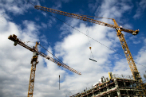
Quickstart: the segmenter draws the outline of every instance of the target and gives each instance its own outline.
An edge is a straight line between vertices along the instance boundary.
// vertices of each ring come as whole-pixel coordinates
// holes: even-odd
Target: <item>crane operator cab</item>
[[[38,63],[37,58],[38,60],[38,55],[40,55],[36,52],[33,52],[33,56],[31,60],[31,63],[35,61]],[[35,47],[32,48],[35,49]]]

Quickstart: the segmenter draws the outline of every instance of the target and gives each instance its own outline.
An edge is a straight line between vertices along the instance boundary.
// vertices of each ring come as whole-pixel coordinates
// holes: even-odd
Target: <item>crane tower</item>
[[[53,57],[48,56],[41,52],[39,52],[37,47],[39,44],[37,41],[35,47],[32,48],[27,45],[19,39],[17,37],[14,33],[13,35],[11,35],[7,38],[14,42],[14,46],[16,46],[18,43],[21,47],[22,46],[27,49],[31,51],[32,53],[33,51],[33,56],[31,60],[31,69],[29,82],[28,91],[28,96],[26,97],[33,97],[34,86],[35,76],[36,66],[38,63],[38,55],[39,55],[55,63],[59,66],[63,66],[62,67],[67,69],[71,71],[72,72],[77,73],[75,74],[81,75],[81,73],[70,67],[65,64],[59,60],[57,59],[51,58]]]

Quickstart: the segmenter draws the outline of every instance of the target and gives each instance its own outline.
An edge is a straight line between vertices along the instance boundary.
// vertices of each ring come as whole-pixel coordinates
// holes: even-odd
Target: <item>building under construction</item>
[[[139,33],[139,29],[135,30],[128,29],[124,28],[121,26],[119,26],[114,18],[106,18],[107,19],[111,19],[115,25],[111,24],[96,20],[90,17],[92,17],[96,18],[93,16],[83,15],[79,14],[71,13],[66,12],[54,9],[45,7],[43,6],[35,5],[34,8],[38,10],[41,10],[45,12],[53,13],[63,15],[69,17],[74,18],[85,21],[93,23],[104,26],[112,28],[117,32],[117,36],[118,36],[123,50],[129,65],[133,78],[134,79],[127,78],[129,79],[123,79],[116,77],[110,78],[110,80],[106,80],[106,79],[100,83],[96,84],[93,88],[83,92],[75,95],[77,97],[100,97],[98,96],[107,97],[112,97],[116,96],[121,97],[123,96],[134,97],[134,95],[146,95],[146,89],[144,92],[145,87],[143,84],[142,77],[141,77],[139,72],[137,68],[131,53],[126,42],[125,37],[124,39],[124,35],[122,32],[130,33],[132,35],[136,35]],[[106,17],[97,17],[100,18],[104,18]],[[53,16],[55,18],[59,20],[59,19]],[[88,36],[85,34],[84,34],[84,35]],[[90,47],[89,47],[90,49],[92,48]],[[80,32],[79,29],[78,31]],[[91,60],[94,61],[96,60]],[[63,23],[65,23],[64,21]],[[67,25],[69,25],[68,23]],[[72,28],[74,28],[73,26]],[[94,38],[93,40],[95,40]],[[71,97],[73,97],[72,95]]]
[[[92,88],[87,90],[87,89],[80,93],[78,93],[69,97],[117,97],[115,96],[122,97],[135,97],[139,96],[146,97],[146,88],[143,82],[139,72],[137,68],[131,53],[129,49],[123,34],[122,31],[133,35],[137,35],[139,33],[139,29],[135,30],[127,29],[120,26],[119,26],[114,18],[107,18],[105,19],[110,19],[112,20],[114,24],[110,24],[100,21],[90,18],[88,17],[94,17],[92,16],[85,15],[70,13],[54,9],[41,6],[37,5],[35,5],[34,8],[38,10],[46,11],[52,13],[63,15],[69,17],[74,18],[92,23],[112,28],[117,32],[117,36],[118,36],[123,50],[129,65],[130,69],[132,73],[133,77],[131,77],[125,78],[124,76],[120,77],[116,77],[116,76],[109,73],[109,80],[106,78],[102,77],[100,82],[96,83]],[[62,62],[62,61],[55,57],[53,58],[41,52],[39,52],[37,46],[39,45],[42,47],[37,41],[35,47],[30,47],[23,42],[19,39],[18,39],[16,35],[11,35],[7,38],[14,42],[14,46],[16,46],[18,44],[31,51],[32,53],[33,51],[33,56],[31,62],[31,67],[30,78],[29,82],[28,95],[27,97],[33,97],[34,85],[35,73],[38,56],[39,55],[55,63],[59,66],[61,66],[79,75],[81,75],[81,73],[70,67]],[[61,21],[65,24],[69,25],[58,18],[50,14],[53,17]],[[96,62],[98,62],[97,61],[90,58],[89,59]],[[89,38],[91,38],[96,41],[98,41],[91,37]],[[71,26],[71,25],[69,26],[73,28],[75,28]],[[76,30],[80,32],[79,30],[75,29]],[[85,35],[89,37],[88,35],[84,34]],[[89,47],[90,49],[91,51],[91,47]],[[98,17],[98,18],[102,18],[101,17]],[[105,18],[106,17],[102,17],[103,18]]]
[[[71,96],[69,97],[146,97],[146,94],[145,96],[144,92],[146,89],[146,87],[142,86],[142,83],[138,82],[139,81],[134,80],[132,76],[128,76],[120,75],[122,76],[116,75],[112,75],[112,73],[109,73],[109,79],[107,78],[102,77],[100,82],[99,82],[92,86],[92,88],[88,89],[86,88],[84,91]]]

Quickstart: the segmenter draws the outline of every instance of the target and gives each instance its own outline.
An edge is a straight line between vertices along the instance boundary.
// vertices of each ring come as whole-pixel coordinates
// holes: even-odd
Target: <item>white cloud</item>
[[[42,14],[46,17],[47,17],[47,13],[46,12],[42,12]]]
[[[1,87],[0,92],[1,90],[0,96],[3,97],[7,97],[26,96],[27,94],[29,78],[30,70],[31,64],[30,66],[30,61],[32,56],[32,52],[24,48],[19,46],[19,45],[15,47],[13,44],[13,42],[8,39],[8,36],[14,34],[16,34],[20,39],[24,41],[27,40],[35,41],[38,40],[38,36],[37,38],[38,33],[36,33],[39,28],[36,27],[39,27],[32,22],[30,21],[24,21],[25,29],[21,29],[19,26],[12,22],[11,22],[3,17],[0,17],[0,20],[3,20],[3,23],[1,23],[0,28],[0,41],[2,41],[2,43],[0,45],[0,56],[1,54],[0,61],[3,63],[0,63],[0,85]],[[40,64],[42,63],[42,58],[39,58]],[[27,32],[22,32],[25,31]]]
[[[14,46],[12,41],[8,40],[8,36],[12,34],[16,34],[22,41],[33,41],[31,42],[39,41],[39,32],[40,26],[36,25],[34,22],[25,20],[22,25],[24,26],[24,29],[20,28],[22,27],[15,24],[16,23],[11,22],[3,17],[0,17],[0,20],[3,20],[3,25],[1,22],[0,27],[0,41],[2,41],[2,43],[0,45],[0,56],[1,54],[0,61],[3,63],[0,63],[0,96],[3,97],[8,97],[27,96],[28,86],[29,82],[30,70],[31,66],[30,61],[32,56],[32,52],[18,45],[16,47]],[[61,81],[63,81],[65,77],[65,72],[64,68],[63,70],[54,63],[49,61],[50,60],[43,60],[43,58],[41,57],[39,57],[39,62],[36,69],[35,81],[34,94],[35,97],[48,97],[49,94],[52,97],[57,97],[56,95],[60,94],[62,95],[60,97],[64,97],[63,95],[66,95],[66,87],[65,89],[66,84],[61,84],[61,89],[59,92],[58,85],[58,76],[60,73],[61,77]],[[47,63],[47,67],[44,67],[43,63]],[[52,51],[51,47],[50,46],[47,50]],[[28,44],[31,46],[36,45],[34,44]],[[45,39],[45,36],[42,36],[41,38]],[[39,88],[42,87],[43,87],[43,89]],[[50,56],[52,55],[47,54]],[[55,92],[56,94],[53,93]]]
[[[89,1],[88,6],[91,10],[93,13],[98,7],[99,9],[99,2],[96,0],[96,2],[92,1]]]
[[[132,75],[126,58],[120,58],[119,60],[119,55],[117,56],[118,58],[114,59],[114,62],[111,60],[113,56],[113,51],[110,50],[100,44],[99,44],[91,39],[91,43],[93,55],[94,55],[94,59],[97,60],[97,63],[93,62],[89,60],[90,52],[88,42],[88,38],[79,32],[71,28],[72,29],[69,28],[64,30],[64,28],[67,28],[64,24],[61,28],[62,32],[61,35],[64,34],[68,33],[70,34],[66,37],[65,37],[63,41],[56,43],[55,52],[56,50],[56,55],[59,57],[63,57],[63,62],[76,69],[76,70],[81,72],[82,74],[83,75],[79,76],[75,74],[71,76],[70,75],[66,76],[66,80],[62,83],[68,83],[68,86],[66,86],[71,93],[74,94],[82,91],[87,87],[91,87],[91,85],[99,80],[101,76],[103,76],[107,77],[108,75],[107,73],[110,71],[114,73],[119,75],[123,74],[127,75]],[[74,27],[84,33],[88,30],[89,30],[89,35],[103,44],[114,49],[118,49],[117,48],[120,44],[119,40],[116,35],[116,31],[103,26],[95,25],[89,27],[82,23],[72,20],[68,20],[67,23],[75,23]],[[133,7],[124,3],[124,1],[120,2],[114,1],[104,1],[104,4],[103,2],[101,6],[97,9],[101,11],[96,11],[95,15],[106,17],[118,18],[122,18],[122,14],[128,11]],[[105,22],[110,23],[112,22],[109,20],[105,20]],[[118,8],[118,3],[122,7]],[[128,26],[132,28],[130,24]],[[109,40],[113,40],[114,41],[109,41]],[[78,23],[80,24],[78,27]],[[113,5],[116,4],[117,4],[117,5]]]
[[[129,24],[125,24],[124,23],[123,28],[132,29],[132,26]]]
[[[55,5],[50,8],[59,10],[62,7],[62,4],[63,2],[68,3],[69,2],[69,0],[61,0],[61,1],[57,1],[57,2],[55,2]],[[48,22],[48,25],[49,27],[52,27],[53,24],[56,23],[56,19],[50,15],[48,15],[51,16],[49,17],[50,18]],[[54,17],[56,14],[53,14]],[[49,13],[50,14],[50,13]]]
[[[113,52],[105,47],[92,40],[91,39],[92,50],[94,57],[95,60],[97,60],[97,63],[89,60],[90,54],[90,52],[88,42],[88,38],[79,32],[75,30],[72,29],[70,33],[72,33],[66,37],[63,41],[56,44],[55,52],[56,51],[57,51],[57,55],[63,57],[63,61],[71,67],[72,67],[83,74],[81,76],[73,74],[70,78],[69,75],[66,77],[67,82],[66,80],[64,83],[68,82],[69,83],[68,90],[74,93],[76,93],[82,90],[86,87],[89,87],[93,85],[93,83],[97,82],[98,80],[101,76],[106,76],[107,78],[107,72],[110,71],[111,63],[109,60],[110,54],[114,53]],[[90,26],[92,27],[87,27],[85,24],[81,23],[79,27],[77,27],[75,28],[85,33],[88,28],[90,34],[90,36],[106,45],[106,46],[110,47],[115,43],[116,45],[116,41],[110,41],[107,39],[106,38],[106,34],[108,33],[109,29],[106,28],[98,25]],[[109,38],[116,40],[116,39],[117,38],[112,36],[116,33],[111,33],[111,35],[109,35]]]
[[[50,18],[48,22],[48,27],[52,27],[52,26],[56,21],[56,19],[55,18],[50,16],[49,18]]]
[[[60,37],[62,37],[65,36],[71,33],[70,32],[72,32],[72,30],[74,30],[73,28],[70,27],[68,25],[64,24],[60,27],[60,30],[63,31],[61,32]],[[67,19],[67,22],[65,22],[73,27],[76,26],[77,24],[79,24],[79,20],[76,19]],[[85,29],[86,30],[86,29]],[[85,31],[86,32],[86,31]]]
[[[40,40],[46,44],[48,44],[47,39],[45,35],[41,35],[43,36],[40,36]]]
[[[136,61],[137,67],[140,73],[142,78],[143,78],[143,74],[145,74],[146,68],[146,60],[145,62],[146,54],[146,39],[144,39],[144,45],[140,50],[138,53],[137,58],[136,56]]]
[[[33,8],[33,7],[29,2],[18,0],[20,1],[12,0],[0,0],[1,4],[0,2],[0,7],[7,11],[12,13],[16,15],[17,13],[17,15],[20,14],[24,14],[25,11],[26,13],[29,8]],[[31,3],[40,4],[38,0],[31,0]]]
[[[73,0],[62,0],[63,2],[68,3],[70,1],[71,2]]]
[[[57,1],[56,3],[55,1],[55,5],[51,8],[55,9],[58,9],[62,7],[62,2],[61,1]],[[68,0],[63,0],[66,1]]]
[[[111,1],[104,1],[104,4],[106,5],[101,5],[101,7],[96,10],[96,12],[95,16],[103,17],[114,18],[116,19],[118,16],[118,18],[122,16],[123,14],[124,13],[128,11],[133,7],[124,2],[124,0],[120,2],[115,1],[117,0],[113,0]]]
[[[38,21],[41,19],[38,17],[36,17],[35,20]]]
[[[41,24],[43,28],[47,28],[47,25],[45,23],[41,23]]]
[[[2,9],[0,11],[0,17],[3,17],[10,20],[11,19],[6,13],[5,15],[5,11],[6,10]],[[2,21],[1,20],[1,22],[2,22]]]
[[[131,72],[127,62],[127,59],[125,58],[123,59],[119,59],[121,60],[116,61],[115,65],[113,69],[113,73],[116,74],[122,75],[120,74],[129,75],[130,74],[131,76]]]
[[[136,13],[133,17],[134,19],[135,17],[135,19],[140,17],[146,8],[146,1],[145,0],[141,0],[137,5],[137,8]]]
[[[129,37],[130,41],[131,39],[133,43],[136,44],[142,43],[143,39],[140,39],[136,36],[133,36]]]
[[[82,75],[80,76],[76,74],[69,74],[68,70],[59,67],[54,63],[43,58],[39,56],[39,62],[36,69],[35,82],[34,93],[34,97],[58,97],[58,93],[60,97],[73,95],[75,93],[83,91],[86,87],[90,87],[99,80],[101,76],[108,76],[107,72],[111,71],[118,74],[127,73],[131,74],[130,70],[127,63],[126,59],[118,59],[114,62],[111,61],[113,52],[100,44],[90,39],[93,53],[94,57],[97,61],[96,63],[89,60],[90,53],[88,39],[87,37],[77,31],[72,29],[67,29],[69,35],[63,39],[63,41],[56,43],[55,48],[48,47],[48,51],[53,52],[55,49],[55,55],[59,57],[63,58],[63,62],[73,68],[82,73]],[[0,97],[8,97],[27,96],[28,86],[30,73],[30,69],[31,65],[30,62],[32,55],[32,53],[24,48],[18,45],[19,46],[14,47],[12,41],[8,40],[8,36],[11,34],[15,34],[23,41],[32,41],[34,42],[39,40],[47,42],[46,40],[41,40],[46,38],[43,34],[39,39],[40,34],[39,32],[40,26],[36,25],[35,22],[25,20],[23,23],[24,29],[12,22],[1,16],[0,18],[4,22],[0,24],[0,55]],[[86,34],[87,28],[90,36],[99,41],[107,46],[112,48],[117,49],[116,47],[119,46],[119,41],[116,36],[116,31],[99,25],[88,26],[77,20],[67,20],[72,23],[74,23],[70,25],[74,25],[76,29],[78,29]],[[117,2],[112,2],[109,7],[109,1],[105,1],[102,5],[101,10],[101,14],[108,17],[112,13],[109,9],[113,4]],[[136,62],[139,64],[145,64],[144,60],[145,56],[145,46],[140,51],[137,58]],[[114,8],[111,10],[117,12],[117,15],[112,15],[119,18],[123,15]],[[59,90],[58,83],[59,78],[58,77],[59,73],[61,76],[61,90]],[[144,69],[138,66],[139,71],[144,70]],[[106,7],[102,8],[104,4],[108,6]],[[127,6],[122,13],[128,9]],[[63,34],[66,31],[61,29]],[[47,67],[44,67],[45,62],[47,65]],[[106,22],[112,22],[107,20]],[[66,26],[63,25],[62,28]],[[33,45],[35,44],[31,44],[31,46]]]

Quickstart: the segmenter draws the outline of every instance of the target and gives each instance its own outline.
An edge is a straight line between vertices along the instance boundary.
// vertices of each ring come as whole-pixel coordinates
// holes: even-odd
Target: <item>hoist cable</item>
[[[111,48],[105,45],[93,38],[87,35],[79,30],[72,26],[60,19],[56,17],[49,13],[49,15],[53,17],[67,25],[79,32],[90,38],[95,41],[104,46],[113,51],[121,56],[125,57],[125,56]],[[104,18],[106,17],[98,17],[99,18]],[[113,19],[111,18],[106,18],[108,19]],[[144,67],[146,66],[140,65]],[[55,57],[59,60],[56,56]],[[32,3],[31,4],[34,6]],[[47,51],[49,52],[48,49]],[[90,17],[92,17],[91,15]],[[94,15],[93,17],[95,17]],[[30,2],[29,1],[29,3],[30,3]],[[88,17],[89,17],[89,16],[88,15]],[[54,56],[54,55],[53,54],[53,56]],[[96,17],[96,18],[97,18],[97,17]]]
[[[89,47],[91,53],[90,56],[91,57],[95,58],[94,57],[91,49],[91,45],[89,37],[88,36],[89,43]],[[89,31],[87,29],[86,34],[89,35]]]
[[[49,13],[48,14],[53,17],[67,25],[79,32],[90,38],[95,41],[109,49],[113,51],[123,57],[125,57],[125,56],[111,48],[105,45],[93,38],[84,33],[72,26],[60,19],[56,17]],[[146,67],[146,66],[141,65],[141,66]]]
[[[92,39],[93,40],[106,47],[109,49],[110,49],[116,53],[118,53],[120,55],[125,57],[125,56],[121,54],[118,52],[117,52],[113,49],[105,45],[93,38],[84,33],[72,26],[60,19],[56,17],[49,13],[49,15],[57,19],[67,25],[79,32]]]
[[[59,62],[63,63],[63,62],[50,52],[44,47],[40,44],[39,44],[41,47],[47,51],[56,58]]]

